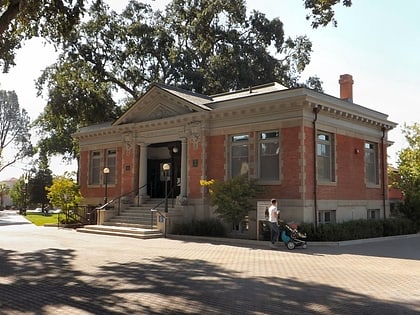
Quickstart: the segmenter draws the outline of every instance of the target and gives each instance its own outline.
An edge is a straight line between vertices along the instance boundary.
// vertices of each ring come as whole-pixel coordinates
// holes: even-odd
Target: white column
[[[180,197],[182,198],[187,197],[187,151],[188,147],[187,144],[187,139],[182,137],[181,141],[182,145],[181,146],[181,178]]]
[[[147,147],[148,147],[146,143],[141,143],[140,146],[140,153],[139,174],[139,197],[148,195],[147,194]]]

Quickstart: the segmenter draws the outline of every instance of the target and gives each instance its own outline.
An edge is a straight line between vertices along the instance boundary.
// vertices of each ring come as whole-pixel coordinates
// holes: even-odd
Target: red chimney
[[[342,74],[344,75],[340,75],[339,83],[340,85],[340,98],[348,101],[353,102],[353,94],[352,87],[354,82],[352,76],[348,74]]]

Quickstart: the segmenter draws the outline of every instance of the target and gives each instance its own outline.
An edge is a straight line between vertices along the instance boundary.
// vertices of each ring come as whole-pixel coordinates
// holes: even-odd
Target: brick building
[[[387,182],[387,148],[391,143],[388,138],[388,131],[397,126],[389,120],[387,115],[353,103],[353,80],[350,74],[340,76],[340,99],[305,88],[288,89],[276,83],[252,87],[248,89],[210,96],[202,95],[170,86],[155,83],[116,121],[82,128],[75,136],[80,144],[80,161],[79,180],[86,203],[93,204],[103,203],[105,183],[107,196],[111,198],[125,195],[128,203],[136,202],[140,204],[164,198],[166,188],[174,202],[170,211],[180,220],[209,217],[213,214],[207,203],[205,192],[199,183],[200,179],[211,179],[222,180],[242,174],[257,178],[260,184],[266,186],[269,192],[267,196],[261,196],[261,201],[277,198],[285,220],[325,223],[364,218],[382,218],[389,214],[389,206]],[[166,163],[170,165],[170,171],[166,174],[161,168]],[[256,211],[249,216],[256,219]],[[103,173],[104,168],[109,170],[108,174]]]

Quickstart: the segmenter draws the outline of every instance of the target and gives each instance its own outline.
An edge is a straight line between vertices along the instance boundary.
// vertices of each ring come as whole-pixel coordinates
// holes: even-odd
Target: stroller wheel
[[[303,244],[302,247],[304,249],[308,248],[307,247],[307,244]]]
[[[289,250],[293,250],[295,247],[295,246],[294,242],[290,241],[286,244],[286,245]]]

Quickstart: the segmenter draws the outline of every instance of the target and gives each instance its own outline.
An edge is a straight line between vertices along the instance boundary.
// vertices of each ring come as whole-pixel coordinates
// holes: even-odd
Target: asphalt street
[[[288,250],[284,245],[270,251],[267,242],[223,242],[206,239],[201,240],[164,238],[145,240],[130,238],[79,233],[73,230],[50,227],[37,227],[28,222],[24,217],[10,211],[0,211],[0,314],[15,315],[21,314],[48,315],[63,314],[68,315],[79,314],[248,314],[379,314],[420,314],[420,234],[394,238],[386,238],[373,242],[362,242],[340,246],[309,245],[307,249]]]

